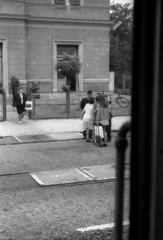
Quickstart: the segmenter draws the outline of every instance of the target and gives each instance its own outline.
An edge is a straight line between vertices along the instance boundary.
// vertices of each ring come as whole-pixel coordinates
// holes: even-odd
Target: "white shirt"
[[[93,119],[93,104],[87,103],[84,108],[83,110],[85,113],[83,117],[83,119]]]
[[[23,104],[23,94],[21,94],[19,93],[21,100],[21,104]]]

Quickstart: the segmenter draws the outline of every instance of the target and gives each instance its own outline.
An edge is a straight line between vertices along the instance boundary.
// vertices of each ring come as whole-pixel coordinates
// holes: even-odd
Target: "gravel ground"
[[[114,240],[114,228],[110,229],[102,230],[99,230],[86,232],[82,233],[74,232],[66,234],[66,235],[59,238],[59,236],[58,235],[58,239],[71,240],[75,239],[88,240]],[[128,226],[124,226],[122,236],[123,240],[128,240],[129,238],[129,228]],[[53,240],[54,239],[53,236],[49,239]]]
[[[79,228],[103,224],[114,222],[114,211],[115,187],[115,183],[103,183],[101,184],[94,184],[63,187],[54,187],[40,188],[7,190],[0,192],[0,239],[5,240],[9,240],[13,239],[18,240],[32,240],[30,239],[39,240],[44,239],[48,240],[53,239],[114,239],[112,238],[106,238],[106,236],[113,237],[113,231],[106,231],[108,230],[91,232],[82,234],[75,231]],[[125,186],[124,220],[128,220],[128,216],[129,202],[128,198],[129,186],[129,182],[125,181]]]
[[[95,184],[89,184],[73,186],[62,186],[40,187],[28,174],[20,175],[0,176],[0,239],[5,240],[27,240],[78,239],[113,239],[113,230],[96,231],[82,234],[76,231],[76,229],[91,226],[110,223],[114,222],[115,194],[115,182]],[[85,166],[108,164],[115,164],[116,153],[115,146],[115,137],[113,141],[109,143],[107,148],[100,148],[91,143],[89,144],[83,140],[71,141],[65,141],[49,142],[30,144],[20,144],[7,146],[1,145],[0,155],[1,173],[7,172],[34,171],[51,169],[62,169]],[[129,202],[129,181],[125,180],[124,220],[128,220]],[[127,161],[129,161],[130,147],[127,151]],[[126,230],[125,235],[127,240],[128,229]]]
[[[23,144],[6,146],[2,145],[0,147],[0,160],[1,168],[0,173],[3,173],[27,171],[32,172],[42,170],[63,169],[76,167],[91,166],[96,165],[111,164],[115,164],[116,155],[115,142],[115,138],[113,138],[113,142],[109,143],[107,148],[100,148],[92,143],[87,143],[83,140],[62,141],[52,142],[47,142],[31,144]],[[129,160],[129,153],[130,149],[128,147],[126,155],[126,162],[130,161]]]

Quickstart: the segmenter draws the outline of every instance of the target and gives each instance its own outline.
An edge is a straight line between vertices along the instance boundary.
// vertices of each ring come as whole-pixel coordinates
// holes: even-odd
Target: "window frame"
[[[80,5],[80,0],[74,0],[70,0],[70,5],[76,6],[80,6],[81,4]],[[76,1],[76,3],[74,2]]]
[[[55,4],[58,5],[65,5],[65,0],[55,0]],[[58,2],[57,3],[57,1],[58,1]]]

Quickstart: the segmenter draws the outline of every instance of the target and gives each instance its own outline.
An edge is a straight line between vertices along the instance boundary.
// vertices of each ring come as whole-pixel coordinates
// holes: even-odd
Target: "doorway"
[[[67,84],[70,88],[70,91],[76,91],[76,76],[74,77],[70,77],[66,78],[66,86]]]
[[[9,91],[8,74],[8,48],[7,39],[3,38],[1,39],[0,37],[0,80],[3,80],[3,88],[5,89],[6,95],[7,96],[9,96]]]
[[[63,59],[62,58],[65,54],[69,56],[74,57],[78,56],[78,46],[76,45],[62,45],[64,44],[60,45],[58,43],[57,48],[57,60]],[[76,91],[76,76],[74,77],[68,78],[66,81],[66,85],[69,85],[70,87],[70,91]],[[58,72],[57,87],[59,90],[65,81],[65,77],[63,76]]]

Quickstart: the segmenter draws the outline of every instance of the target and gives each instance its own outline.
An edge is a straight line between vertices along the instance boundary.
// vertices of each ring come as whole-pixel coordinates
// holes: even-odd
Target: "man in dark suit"
[[[86,104],[89,103],[89,99],[92,98],[92,90],[88,90],[90,91],[87,91],[87,97],[82,99],[80,107],[82,111],[83,110]],[[86,139],[86,129],[85,131],[84,129],[83,134],[84,139]],[[90,130],[90,133],[89,138],[92,138],[92,130]]]
[[[12,106],[15,107],[16,107],[15,100],[16,100],[16,96],[18,92],[19,83],[19,79],[18,79],[13,75],[12,74],[11,82],[11,86],[13,97],[13,102]]]

